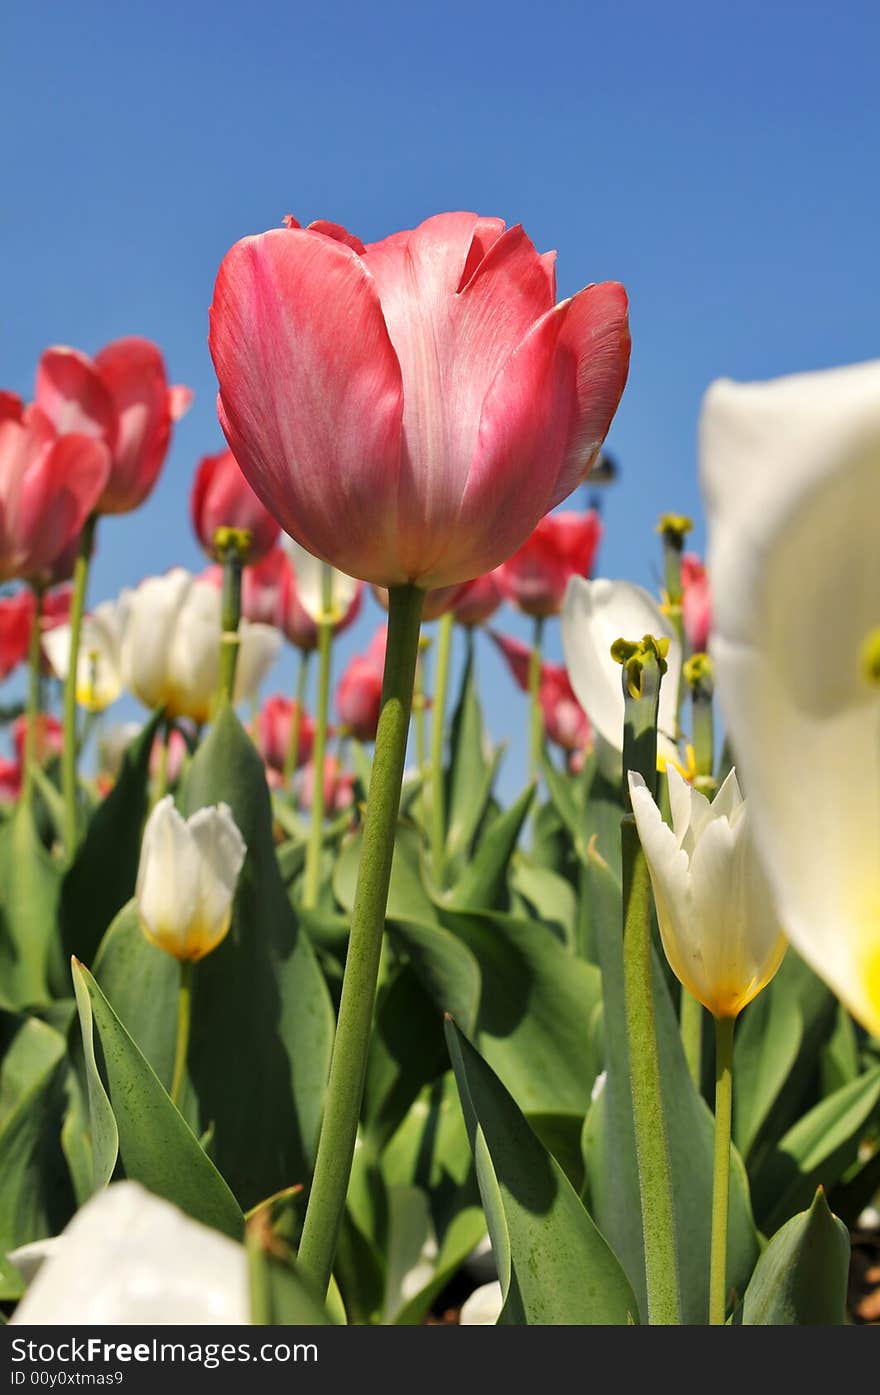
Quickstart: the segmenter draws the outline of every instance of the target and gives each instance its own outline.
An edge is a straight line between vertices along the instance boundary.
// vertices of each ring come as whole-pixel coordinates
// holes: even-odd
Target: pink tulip
[[[387,639],[387,627],[383,626],[376,634],[367,653],[353,658],[342,675],[336,689],[336,706],[341,722],[359,741],[375,741],[381,706],[385,652]]]
[[[0,416],[0,579],[46,577],[73,537],[79,533],[104,490],[110,467],[109,453],[104,443],[78,433],[58,436],[46,415],[36,406],[23,408],[7,395]]]
[[[279,773],[283,772],[291,742],[293,722],[298,704],[282,695],[272,695],[265,700],[260,710],[257,726],[257,744],[266,766]],[[315,735],[315,723],[308,713],[303,711],[300,724],[297,765],[302,765],[311,758]]]
[[[44,713],[38,715],[35,734],[35,753],[37,761],[42,764],[51,757],[60,755],[63,748],[63,728],[61,722],[53,716]],[[16,754],[19,764],[23,765],[26,745],[28,720],[26,716],[19,716],[12,725],[12,733]]]
[[[499,607],[504,599],[504,593],[501,587],[499,577],[500,568],[476,578],[465,585],[459,593],[454,606],[454,615],[457,623],[468,628],[473,628],[483,624]]]
[[[253,623],[264,623],[280,627],[281,611],[281,591],[284,574],[290,564],[281,546],[275,546],[258,563],[245,566],[242,575],[242,615]]]
[[[569,753],[580,751],[592,743],[592,733],[590,724],[572,689],[566,668],[562,665],[545,661],[541,664],[538,697],[542,712],[545,731],[549,739]],[[528,692],[532,649],[512,637],[490,630],[491,637],[501,651],[516,683],[524,692]]]
[[[175,725],[167,736],[167,752],[165,772],[165,779],[167,786],[174,786],[180,777],[189,748],[183,733]],[[152,745],[149,764],[150,775],[155,779],[160,775],[163,759],[162,749],[164,736],[157,736]]]
[[[280,593],[280,625],[289,641],[302,652],[307,653],[316,649],[318,640],[317,625],[298,599],[295,569],[285,554],[286,568],[281,572]],[[359,615],[363,597],[363,588],[359,586],[344,616],[333,628],[334,637],[348,628]]]
[[[325,760],[324,773],[324,806],[326,814],[335,814],[351,806],[354,802],[355,776],[350,772],[344,771],[335,757],[328,756]],[[311,809],[315,783],[315,768],[313,762],[309,762],[303,769],[299,784],[299,806],[307,811]]]
[[[466,587],[459,584],[431,589],[426,592],[423,605],[422,619],[423,623],[434,621],[455,608],[456,604]],[[372,589],[375,598],[384,611],[388,612],[389,598],[387,589],[374,585]]]
[[[22,589],[12,596],[0,598],[0,681],[4,680],[28,655],[29,645],[35,607],[34,597],[30,589]]]
[[[106,441],[112,456],[112,468],[96,509],[101,514],[129,513],[148,497],[158,477],[169,446],[172,423],[185,414],[193,397],[188,388],[168,386],[164,362],[158,346],[144,338],[130,337],[113,341],[92,359],[75,349],[55,345],[43,353],[37,373],[36,400],[62,436],[73,431]]]
[[[218,378],[220,422],[245,475],[281,525],[313,554],[353,576],[387,587],[412,581],[426,590],[467,581],[492,569],[524,542],[542,516],[573,491],[597,456],[626,383],[630,344],[625,291],[616,283],[593,285],[555,306],[554,255],[539,255],[520,227],[465,212],[443,214],[368,246],[333,224],[289,225],[241,241],[224,257],[215,286],[209,343]]]
[[[549,515],[541,520],[524,545],[498,569],[499,581],[508,599],[527,614],[537,617],[560,614],[567,584],[572,575],[585,576],[590,574],[601,535],[601,523],[595,511],[590,510],[584,513],[566,512]]]
[[[204,551],[211,557],[216,556],[214,541],[216,530],[223,526],[248,530],[251,535],[248,557],[251,564],[262,561],[278,541],[279,526],[254,493],[241,471],[231,451],[225,450],[215,455],[205,456],[199,463],[193,481],[190,498],[191,519],[194,531]]]
[[[23,770],[20,762],[3,758],[0,758],[0,803],[11,804],[16,802],[20,795],[23,781]]]
[[[705,652],[708,646],[712,615],[710,586],[706,568],[695,554],[684,554],[681,559],[682,603],[682,618],[688,646],[692,652]]]

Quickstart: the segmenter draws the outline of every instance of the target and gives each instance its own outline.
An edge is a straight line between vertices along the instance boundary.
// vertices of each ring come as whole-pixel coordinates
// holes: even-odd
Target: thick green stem
[[[235,543],[230,543],[221,554],[223,570],[221,609],[221,641],[217,701],[218,709],[221,705],[234,702],[235,677],[240,646],[239,626],[241,615],[241,603],[243,560],[242,553]]]
[[[72,860],[76,852],[78,824],[77,797],[77,706],[76,702],[79,644],[87,590],[89,567],[98,515],[91,515],[82,529],[74,571],[70,616],[70,653],[64,685],[63,713],[62,786],[64,817],[63,829],[65,849],[68,859]]]
[[[293,713],[288,749],[286,754],[283,775],[285,787],[289,787],[294,774],[299,764],[299,754],[303,715],[306,697],[310,655],[309,651],[301,650],[299,654],[295,706]]]
[[[710,1272],[709,1321],[713,1326],[725,1324],[727,1294],[726,1279],[731,1139],[733,1057],[735,1018],[716,1018],[715,1023],[716,1057],[715,1066],[715,1135]]]
[[[325,1293],[330,1278],[349,1181],[363,1091],[406,751],[424,592],[409,586],[390,589],[389,628],[381,712],[377,733],[346,963],[325,1109],[314,1176],[299,1251],[300,1263]]]
[[[194,965],[191,961],[180,961],[180,979],[178,995],[175,1053],[170,1095],[173,1104],[179,1105],[186,1067],[190,1029],[192,981]]]
[[[624,984],[632,1098],[643,1227],[649,1324],[656,1325],[679,1324],[681,1319],[678,1267],[671,1172],[658,1057],[652,981],[651,938],[652,893],[649,872],[633,816],[626,815],[621,826],[624,921]]]
[[[433,873],[436,884],[442,889],[444,883],[446,830],[444,771],[443,765],[445,717],[454,616],[449,612],[440,619],[432,715],[431,773],[431,842]]]
[[[31,628],[28,653],[28,693],[26,715],[24,765],[24,797],[27,802],[32,797],[34,765],[37,761],[38,733],[41,714],[41,630],[43,588],[35,582],[32,586],[34,602],[34,612]]]
[[[679,1020],[680,1034],[685,1058],[689,1072],[698,1092],[701,1088],[702,1070],[702,1044],[703,1008],[700,1002],[682,985],[679,1009]]]
[[[319,667],[315,738],[312,757],[313,771],[311,818],[304,873],[303,904],[306,909],[314,909],[317,904],[320,887],[320,871],[325,809],[324,786],[331,665],[331,650],[333,629],[332,610],[332,569],[325,564],[322,574],[322,618],[318,624],[318,647]]]
[[[539,777],[543,742],[543,716],[540,704],[540,687],[542,652],[543,617],[537,616],[534,621],[534,635],[529,667],[530,729],[530,779],[535,780]]]

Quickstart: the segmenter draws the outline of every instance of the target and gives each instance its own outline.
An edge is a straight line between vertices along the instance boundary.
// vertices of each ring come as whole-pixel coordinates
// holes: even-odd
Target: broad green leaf
[[[846,1323],[846,1301],[851,1242],[846,1227],[832,1214],[820,1187],[809,1209],[794,1216],[773,1236],[758,1261],[744,1297],[742,1321],[744,1325],[842,1325]]]
[[[531,913],[539,918],[552,929],[558,929],[559,937],[569,948],[574,948],[577,922],[577,906],[575,894],[570,882],[550,868],[538,864],[529,856],[519,853],[512,860],[510,866],[511,887],[520,894],[531,909]]]
[[[733,1077],[733,1138],[742,1156],[747,1159],[753,1143],[785,1084],[800,1047],[803,1035],[803,1022],[799,1003],[785,980],[777,992],[775,983],[757,997],[737,1025]]]
[[[106,1093],[118,1131],[120,1157],[127,1177],[142,1183],[149,1191],[174,1203],[192,1217],[235,1238],[241,1238],[243,1223],[241,1211],[222,1176],[214,1167],[87,969],[75,962],[73,971],[87,1057],[92,1033],[91,1015],[99,1035],[106,1074]],[[92,1076],[98,1077],[93,1055],[89,1060],[93,1137],[101,1132],[96,1126],[95,1101],[99,1099],[98,1089],[92,1090]]]
[[[788,1130],[753,1180],[753,1197],[756,1216],[764,1232],[769,1234],[810,1201],[817,1185],[821,1184],[827,1189],[834,1185],[857,1155],[859,1142],[869,1120],[880,1102],[880,1068],[879,1064],[824,1099]]]
[[[92,968],[94,977],[139,1049],[165,1088],[170,1089],[174,1061],[180,967],[175,959],[149,942],[140,928],[136,904],[132,899],[117,915],[101,941]]]
[[[473,1205],[464,1207],[455,1213],[447,1228],[433,1264],[433,1272],[423,1287],[410,1295],[395,1317],[395,1325],[414,1325],[422,1323],[435,1298],[458,1272],[464,1262],[483,1238],[486,1232],[486,1223],[481,1207]]]
[[[305,1275],[298,1271],[295,1260],[277,1257],[262,1246],[249,1226],[247,1244],[252,1324],[285,1327],[331,1325],[333,1320]],[[313,1361],[318,1359],[318,1348],[315,1344]]]
[[[103,935],[117,914],[134,894],[139,861],[143,826],[148,810],[149,762],[155,736],[163,715],[161,710],[154,714],[125,753],[119,776],[111,791],[95,811],[74,861],[67,871],[62,885],[59,914],[63,946],[66,958],[73,954],[84,963],[91,964]]]
[[[444,898],[444,903],[459,909],[490,909],[499,904],[506,883],[507,867],[535,794],[535,785],[528,787],[511,807],[496,819],[482,840],[475,854],[451,890]]]
[[[0,1299],[16,1299],[23,1289],[20,1276],[6,1258],[7,1252],[24,1244],[56,1234],[62,1230],[72,1215],[75,1205],[70,1178],[60,1142],[61,1125],[64,1108],[64,1080],[67,1070],[65,1062],[48,1060],[42,1073],[35,1076],[0,1128]]]
[[[219,947],[198,964],[194,977],[191,1042],[188,1059],[189,1078],[199,1101],[199,1128],[214,1124],[213,1153],[218,1167],[245,1208],[285,1186],[308,1179],[316,1148],[334,1034],[334,1017],[327,987],[308,936],[299,927],[280,875],[274,849],[270,800],[260,757],[230,707],[225,708],[194,758],[184,781],[183,799],[187,813],[222,801],[228,804],[249,849],[236,893],[231,930]]]
[[[647,1313],[640,1197],[633,1126],[623,984],[621,893],[614,874],[594,852],[589,859],[589,877],[598,934],[602,975],[606,1081],[588,1114],[585,1129],[585,1162],[592,1215],[622,1263],[639,1298],[642,1314]],[[683,1315],[685,1323],[705,1323],[708,1300],[708,1276],[714,1136],[714,1122],[708,1107],[695,1089],[684,1058],[677,1021],[659,962],[654,961],[654,990],[658,1048],[673,1184]],[[737,1150],[732,1153],[727,1276],[728,1290],[742,1295],[757,1258],[758,1242],[750,1207],[747,1178]]]
[[[0,1016],[0,1120],[0,1128],[32,1085],[54,1067],[65,1054],[65,1040],[62,1034],[38,1018],[2,1012]]]
[[[372,1148],[378,1152],[396,1130],[407,1111],[426,1084],[447,1069],[447,1055],[443,1038],[441,1018],[412,967],[404,965],[386,984],[379,996],[368,1058],[362,1114],[364,1131]]]
[[[502,752],[491,748],[483,724],[482,711],[476,689],[472,648],[463,670],[460,696],[452,719],[450,743],[451,755],[446,778],[447,853],[451,862],[460,857],[467,857],[488,804]]]
[[[532,1325],[557,1324],[627,1324],[637,1319],[637,1302],[621,1267],[556,1161],[546,1152],[496,1075],[450,1020],[447,1024],[447,1039],[477,1168],[477,1174],[502,1288],[504,1307],[500,1321]]]
[[[91,996],[78,962],[74,960],[72,974],[81,1030],[88,1098],[90,1128],[86,1147],[91,1159],[91,1189],[94,1193],[109,1183],[115,1169],[119,1151],[119,1133],[115,1116],[98,1067],[94,1044],[94,1018]]]
[[[838,1004],[834,1029],[822,1052],[821,1069],[823,1094],[830,1094],[842,1086],[855,1080],[860,1072],[859,1049],[858,1037],[853,1019],[843,1005]]]
[[[46,851],[38,837],[30,805],[22,799],[9,821],[0,830],[0,1005],[14,1009],[41,1005],[49,1002],[52,987],[58,981],[61,958],[57,929],[58,903],[61,881],[61,867]]]

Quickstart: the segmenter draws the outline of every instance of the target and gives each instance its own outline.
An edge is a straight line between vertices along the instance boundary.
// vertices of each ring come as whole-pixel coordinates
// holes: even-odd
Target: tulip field
[[[880,361],[752,383],[708,384],[697,425],[707,555],[692,549],[693,519],[669,512],[630,547],[651,560],[656,587],[603,573],[600,511],[579,501],[613,471],[603,446],[627,383],[631,344],[626,290],[610,280],[558,298],[554,257],[498,218],[451,211],[367,245],[336,222],[295,220],[235,243],[217,268],[208,336],[225,448],[194,468],[188,498],[204,568],[132,576],[116,596],[96,593],[93,549],[152,495],[191,392],[171,381],[158,345],[134,336],[94,351],[54,344],[39,357],[31,399],[0,391],[0,1083],[0,1302],[6,1322],[27,1325],[840,1325],[880,1321],[880,579],[875,502],[880,456]],[[501,658],[527,782],[513,797],[480,674]],[[335,641],[357,621],[366,638],[344,664]],[[292,650],[295,682],[281,692],[274,666]],[[113,722],[118,699],[141,706],[136,724]]]

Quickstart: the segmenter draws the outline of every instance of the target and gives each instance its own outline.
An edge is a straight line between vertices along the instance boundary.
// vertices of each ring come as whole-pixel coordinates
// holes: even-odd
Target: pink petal
[[[117,414],[111,396],[96,364],[86,355],[77,350],[63,346],[56,346],[45,351],[41,357],[36,378],[35,401],[49,419],[58,434],[76,433],[106,440],[112,449],[115,444],[118,430]]]
[[[194,399],[194,394],[193,390],[183,385],[173,385],[168,390],[168,411],[172,421],[177,422],[187,413]]]
[[[218,411],[228,442],[252,487],[284,529],[311,552],[349,574],[390,584],[409,580],[397,565],[397,500],[401,445],[402,391],[400,368],[389,338],[374,284],[354,250],[322,234],[284,229],[239,241],[224,258],[215,287],[209,343],[220,386]]]
[[[435,216],[408,234],[399,234],[367,247],[363,261],[376,280],[389,333],[401,364],[404,393],[404,440],[399,507],[402,560],[408,577],[429,583],[468,579],[466,575],[429,579],[454,530],[476,445],[483,400],[494,378],[532,326],[552,305],[547,270],[520,226],[501,232],[500,220],[482,219],[471,213],[451,213]]]
[[[351,248],[359,254],[365,251],[364,243],[356,236],[352,234],[340,225],[326,220],[316,220],[308,225],[308,230],[321,233],[334,239]]]
[[[20,574],[30,577],[45,572],[79,532],[97,505],[110,472],[110,456],[106,444],[93,438],[71,433],[60,437],[52,447],[42,453],[25,475],[16,513],[16,533],[27,552]]]
[[[524,691],[528,691],[532,650],[531,648],[513,637],[491,630],[489,634],[501,652],[516,683]]]
[[[21,422],[24,410],[24,404],[22,398],[16,393],[6,390],[0,390],[0,421],[8,420]]]
[[[103,382],[112,398],[119,420],[119,431],[113,451],[113,469],[99,509],[103,513],[124,513],[138,507],[151,492],[163,464],[170,440],[172,413],[164,361],[161,352],[153,342],[142,338],[130,337],[111,342],[97,355],[95,361]]]

